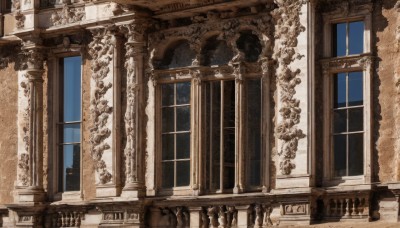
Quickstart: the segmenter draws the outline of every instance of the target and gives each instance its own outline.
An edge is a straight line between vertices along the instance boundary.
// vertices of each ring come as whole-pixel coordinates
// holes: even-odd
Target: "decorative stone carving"
[[[102,214],[101,225],[108,226],[125,225],[143,225],[144,219],[144,213],[143,208],[136,206],[125,204],[126,203],[120,204],[117,203],[112,205],[108,204],[99,204],[97,208]]]
[[[98,174],[100,184],[105,184],[112,181],[112,175],[108,170],[105,162],[102,157],[104,152],[112,147],[105,140],[110,137],[111,133],[107,123],[110,121],[109,117],[112,112],[113,108],[108,105],[109,101],[105,96],[108,90],[113,86],[110,79],[109,72],[110,63],[112,62],[115,44],[116,41],[109,31],[103,28],[91,30],[93,36],[93,40],[89,45],[89,53],[93,59],[91,67],[92,73],[92,79],[94,83],[91,93],[91,110],[93,122],[93,126],[90,130],[90,149],[92,158],[96,163],[95,167]],[[104,81],[107,79],[108,83]]]
[[[29,154],[25,153],[22,154],[21,153],[18,161],[18,168],[20,169],[20,173],[18,175],[18,180],[20,185],[23,186],[28,186],[30,181],[29,168]]]
[[[56,11],[53,12],[51,17],[51,21],[53,24],[53,26],[57,26],[69,24],[74,23],[81,21],[85,18],[85,11],[83,7],[75,8],[69,7],[69,6],[65,4],[60,12]]]
[[[189,227],[190,225],[190,218],[188,210],[184,207],[178,206],[179,207],[174,207],[170,208],[166,207],[160,208],[161,215],[160,219],[158,223],[158,226],[167,227],[179,227],[177,228],[184,227]]]
[[[140,168],[141,160],[139,162],[136,148],[137,146],[137,134],[136,136],[137,128],[137,107],[138,103],[137,101],[138,95],[137,72],[140,72],[141,66],[139,66],[138,58],[143,57],[143,35],[146,28],[141,24],[131,24],[122,26],[121,28],[128,40],[125,46],[126,50],[125,59],[125,67],[127,71],[127,87],[126,91],[127,95],[127,108],[124,116],[126,136],[127,137],[126,144],[124,151],[125,171],[125,180],[126,184],[133,183],[138,181],[138,168]]]
[[[14,14],[15,16],[16,24],[16,28],[19,29],[23,29],[25,25],[25,15],[20,11],[22,10],[16,10]]]
[[[370,211],[369,208],[370,207],[369,202],[369,198],[368,194],[352,194],[350,193],[346,194],[342,194],[338,194],[328,195],[323,199],[324,207],[324,219],[329,220],[336,220],[342,218],[340,217],[345,217],[351,219],[358,219],[356,220],[364,219],[368,219]]]
[[[270,204],[263,205],[259,204],[257,204],[252,206],[248,209],[249,217],[249,224],[252,224],[254,228],[268,227],[273,225],[273,224],[270,218],[270,214],[272,213],[272,208]]]
[[[272,14],[276,21],[275,33],[276,41],[275,49],[273,57],[277,62],[278,66],[276,71],[277,77],[277,82],[280,92],[279,96],[281,121],[277,125],[275,131],[276,137],[282,141],[281,147],[278,152],[280,159],[280,163],[279,168],[282,175],[290,175],[293,169],[296,167],[292,160],[296,157],[296,153],[298,148],[298,141],[305,137],[302,130],[297,127],[300,121],[300,116],[301,110],[299,107],[300,101],[294,97],[296,90],[296,86],[301,83],[301,79],[297,76],[300,74],[300,69],[293,69],[289,66],[295,59],[302,57],[296,52],[297,38],[300,33],[305,31],[305,27],[300,24],[300,10],[305,1],[299,0],[276,0],[278,8],[274,10]]]

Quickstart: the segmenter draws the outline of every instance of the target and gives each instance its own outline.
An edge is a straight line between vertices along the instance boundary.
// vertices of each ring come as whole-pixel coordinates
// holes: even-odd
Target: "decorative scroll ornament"
[[[70,7],[65,4],[60,12],[54,11],[51,17],[51,20],[53,24],[53,26],[57,26],[69,24],[74,23],[81,21],[85,18],[85,13],[84,8],[74,8]]]
[[[297,38],[301,32],[305,32],[305,28],[301,25],[300,20],[301,8],[305,1],[300,0],[276,0],[277,8],[271,13],[276,21],[275,35],[276,41],[275,49],[273,57],[276,59],[278,65],[277,72],[277,82],[280,88],[280,100],[281,106],[279,111],[282,118],[281,122],[277,126],[275,130],[276,137],[283,141],[278,154],[280,157],[280,170],[283,175],[290,175],[292,171],[296,166],[292,161],[296,156],[299,140],[305,137],[301,129],[297,127],[300,121],[300,117],[301,109],[299,108],[300,100],[294,98],[296,91],[296,85],[301,84],[301,79],[297,77],[300,73],[300,69],[292,69],[288,66],[296,59],[303,57],[296,53],[295,48],[298,42]]]
[[[102,157],[105,150],[110,149],[110,145],[105,140],[110,137],[111,131],[107,125],[111,113],[113,109],[108,105],[108,101],[105,95],[112,86],[111,83],[106,84],[105,79],[107,79],[109,71],[110,71],[109,66],[112,62],[113,52],[115,45],[115,38],[105,29],[101,28],[92,30],[93,40],[89,45],[89,53],[93,59],[91,67],[92,73],[92,79],[95,85],[93,87],[91,93],[91,110],[93,122],[93,126],[90,130],[90,141],[91,145],[90,147],[91,155],[96,164],[96,170],[99,175],[100,184],[105,184],[111,181],[112,177],[111,173],[107,169],[106,164]]]

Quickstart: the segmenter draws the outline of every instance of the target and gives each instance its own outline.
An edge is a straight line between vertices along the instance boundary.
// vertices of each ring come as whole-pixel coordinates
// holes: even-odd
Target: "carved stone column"
[[[145,191],[144,180],[144,159],[145,149],[143,143],[144,124],[142,120],[144,117],[144,84],[144,48],[146,45],[144,34],[146,29],[144,21],[136,21],[130,24],[121,26],[121,28],[125,35],[127,40],[125,44],[126,51],[125,60],[125,67],[127,72],[126,83],[126,109],[124,117],[125,123],[126,143],[123,157],[124,161],[125,183],[122,194],[123,197],[135,197],[135,198],[144,196]]]
[[[15,200],[17,202],[39,202],[44,200],[45,196],[43,188],[43,80],[42,76],[44,71],[43,68],[44,55],[42,47],[39,44],[29,41],[24,43],[23,52],[26,57],[27,63],[27,69],[18,72],[20,88],[19,86],[18,117],[19,132],[18,143],[18,156],[17,183],[16,187],[18,196]]]
[[[98,27],[90,30],[93,36],[93,40],[89,45],[89,53],[92,57],[91,70],[92,68],[91,83],[91,100],[92,126],[90,130],[90,153],[95,163],[96,173],[96,197],[111,197],[119,196],[120,192],[120,141],[119,137],[120,121],[120,107],[119,103],[120,99],[120,91],[119,62],[117,50],[119,49],[119,40],[115,33],[114,27]]]

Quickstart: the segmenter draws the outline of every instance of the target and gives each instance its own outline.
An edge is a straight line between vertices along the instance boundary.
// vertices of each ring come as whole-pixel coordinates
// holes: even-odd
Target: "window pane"
[[[248,184],[251,186],[260,186],[260,178],[261,168],[260,164],[261,160],[261,110],[262,106],[261,101],[261,80],[248,80],[247,97],[247,151],[249,158],[249,162],[248,166],[249,172],[247,176],[248,180]]]
[[[235,159],[235,129],[225,129],[224,134],[224,162],[227,163],[234,163]]]
[[[362,175],[363,173],[363,134],[361,133],[359,134],[352,134],[348,136],[349,138],[349,174],[350,176],[357,175]]]
[[[81,141],[80,136],[80,124],[66,124],[62,125],[62,142],[60,143],[68,143],[77,142],[79,143]]]
[[[358,131],[363,131],[363,108],[354,108],[348,110],[349,114],[349,132]]]
[[[175,131],[174,126],[174,107],[170,107],[166,108],[163,108],[162,119],[162,131],[163,133],[168,132],[173,132]]]
[[[162,105],[165,106],[169,106],[174,105],[174,84],[163,84],[162,87]]]
[[[335,24],[333,27],[333,45],[334,43],[333,51],[333,55],[336,56],[345,56],[346,54],[346,23],[341,23],[339,24]]]
[[[334,108],[346,107],[346,74],[344,73],[340,73],[334,76]]]
[[[59,173],[63,175],[62,179],[64,180],[64,187],[63,191],[79,191],[80,189],[80,146],[79,144],[77,145],[64,145],[63,148],[63,158],[62,156],[63,165],[61,168],[62,172]]]
[[[361,72],[350,72],[348,76],[348,91],[348,105],[351,106],[363,105],[363,73]]]
[[[176,134],[176,155],[176,159],[185,159],[190,158],[190,133],[178,133],[180,134]]]
[[[235,179],[234,181],[235,173],[235,168],[231,166],[225,166],[224,171],[224,178],[223,183],[224,181],[224,189],[232,189],[234,186]]]
[[[162,160],[173,160],[174,158],[174,135],[172,134],[166,134],[162,136]]]
[[[189,131],[190,129],[190,106],[185,106],[181,107],[176,107],[176,113],[177,117],[176,121],[177,121],[176,127],[177,127],[176,131]]]
[[[358,22],[353,22],[349,23],[349,55],[363,53],[364,35],[364,23],[360,21]]]
[[[233,81],[224,81],[224,127],[235,127],[235,82]]]
[[[177,167],[177,186],[188,186],[190,183],[190,161],[179,161],[176,163]]]
[[[187,82],[183,83],[178,83],[176,84],[177,94],[176,103],[177,105],[184,104],[189,104],[190,102],[190,90],[191,86],[190,82]]]
[[[347,130],[347,110],[335,110],[334,113],[334,121],[333,125],[334,133],[339,133],[346,132]]]
[[[334,145],[333,144],[334,153],[334,162],[335,172],[335,176],[345,176],[346,174],[346,135],[337,135],[333,137]]]
[[[174,185],[174,162],[163,162],[162,165],[162,187],[165,188],[172,188]]]
[[[63,115],[62,122],[77,121],[81,121],[81,57],[77,56],[73,57],[64,58],[63,66],[64,70],[63,75]]]

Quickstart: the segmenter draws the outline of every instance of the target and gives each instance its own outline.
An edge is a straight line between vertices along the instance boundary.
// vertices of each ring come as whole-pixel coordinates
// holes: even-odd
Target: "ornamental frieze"
[[[51,21],[53,25],[54,26],[58,26],[70,24],[82,21],[85,17],[85,11],[84,7],[74,8],[71,7],[67,5],[64,5],[62,9],[59,11],[54,11],[51,16]]]

